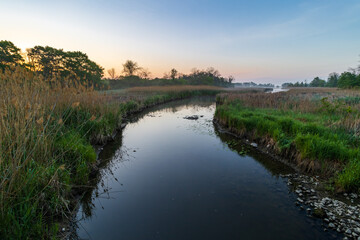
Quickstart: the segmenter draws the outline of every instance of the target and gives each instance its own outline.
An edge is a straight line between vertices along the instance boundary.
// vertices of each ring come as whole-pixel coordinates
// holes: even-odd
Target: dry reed
[[[70,167],[62,164],[56,164],[57,158],[63,157],[55,154],[55,143],[58,132],[63,127],[65,120],[65,112],[71,112],[86,106],[86,110],[93,114],[87,121],[93,121],[104,113],[110,111],[111,105],[107,103],[113,100],[109,96],[97,93],[93,88],[69,79],[60,79],[56,77],[48,80],[25,69],[19,67],[15,69],[7,69],[4,73],[0,72],[0,205],[0,224],[18,226],[18,238],[22,238],[21,231],[26,232],[26,227],[37,221],[42,222],[42,218],[49,214],[62,215],[68,206],[66,198],[66,188],[60,180],[63,171]],[[49,200],[47,189],[51,189],[51,193],[58,197],[59,204],[48,206]],[[1,226],[0,236],[5,232],[15,234],[11,229]],[[38,220],[34,219],[34,215],[40,218]],[[39,214],[32,215],[35,211]]]

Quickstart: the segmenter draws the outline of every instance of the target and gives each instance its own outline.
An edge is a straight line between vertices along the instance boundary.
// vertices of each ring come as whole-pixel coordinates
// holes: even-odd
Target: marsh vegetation
[[[42,239],[57,238],[60,228],[59,223],[70,217],[72,211],[78,203],[78,199],[88,187],[89,179],[98,169],[99,162],[94,147],[112,141],[130,115],[155,105],[181,99],[206,95],[217,96],[218,105],[215,114],[217,120],[239,135],[269,146],[276,153],[294,162],[303,170],[329,177],[329,186],[334,191],[358,191],[360,184],[360,120],[360,93],[356,90],[340,90],[333,88],[301,88],[279,93],[264,93],[265,89],[245,88],[241,89],[225,88],[233,86],[234,77],[223,78],[218,71],[213,68],[202,70],[195,69],[189,74],[181,74],[174,68],[163,77],[150,80],[148,70],[140,67],[133,61],[127,61],[123,66],[123,76],[117,76],[114,68],[107,71],[112,79],[104,79],[104,69],[90,59],[86,54],[76,51],[66,51],[49,47],[36,46],[23,53],[10,41],[0,41],[0,212],[0,238],[13,239]],[[244,147],[237,151],[240,156],[244,156],[248,153]]]
[[[342,90],[326,88],[305,88],[301,89],[291,89],[290,91],[271,94],[261,93],[248,93],[244,94],[228,93],[219,94],[217,98],[218,106],[214,117],[233,131],[242,136],[246,136],[256,140],[294,163],[299,167],[306,171],[330,177],[329,181],[336,191],[358,191],[360,184],[360,162],[359,135],[360,93],[355,90]]]

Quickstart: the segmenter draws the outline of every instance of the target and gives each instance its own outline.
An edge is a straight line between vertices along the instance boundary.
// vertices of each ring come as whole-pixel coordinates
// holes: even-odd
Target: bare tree
[[[168,72],[165,72],[163,75],[163,79],[170,79],[170,76]]]
[[[179,79],[180,79],[186,76],[186,75],[182,73],[178,73],[177,75]]]
[[[142,69],[138,65],[138,63],[131,60],[127,60],[123,65],[123,72],[128,76],[132,76],[137,72]]]
[[[115,79],[116,77],[116,72],[114,68],[112,68],[107,71],[109,75],[111,78],[111,79]]]
[[[143,69],[145,68],[141,69],[140,73],[139,74],[140,77],[144,79],[149,79],[151,77],[151,73],[147,68]]]
[[[192,68],[191,70],[191,74],[194,75],[198,74],[200,71],[196,68]]]

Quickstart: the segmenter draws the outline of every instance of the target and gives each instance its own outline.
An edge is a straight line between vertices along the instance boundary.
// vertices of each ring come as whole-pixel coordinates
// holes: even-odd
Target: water
[[[306,212],[295,205],[296,197],[289,189],[285,180],[278,175],[292,173],[291,169],[245,145],[241,144],[238,140],[227,134],[219,132],[213,125],[212,120],[216,105],[207,99],[197,99],[168,104],[140,116],[126,127],[119,139],[105,148],[99,156],[104,161],[101,172],[94,178],[93,186],[84,198],[77,216],[78,226],[76,234],[80,239],[182,239],[329,239],[340,238],[335,232],[324,232],[320,220],[305,216]],[[187,120],[182,117],[195,114],[204,116],[196,120]]]
[[[282,92],[286,92],[290,89],[282,88],[272,88],[274,89],[270,92],[273,93]]]

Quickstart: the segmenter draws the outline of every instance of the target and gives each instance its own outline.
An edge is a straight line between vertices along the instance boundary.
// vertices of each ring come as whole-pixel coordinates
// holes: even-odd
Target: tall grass
[[[17,239],[26,239],[45,238],[57,232],[57,226],[45,224],[47,222],[53,222],[60,217],[67,214],[70,207],[71,186],[86,183],[88,173],[91,169],[91,164],[95,161],[96,155],[88,140],[91,134],[95,134],[94,128],[87,125],[95,125],[101,122],[97,117],[109,112],[114,112],[104,105],[106,98],[98,94],[92,89],[74,81],[54,78],[47,80],[20,67],[13,70],[7,70],[0,74],[0,168],[0,212],[0,238]]]
[[[123,116],[163,102],[197,95],[216,94],[220,90],[211,88],[189,88],[173,91],[169,89],[163,89],[154,93],[154,89],[149,90],[143,89],[135,94],[126,93],[122,95],[99,92],[72,79],[45,79],[22,68],[17,68],[0,73],[0,215],[0,239],[46,239],[57,236],[59,220],[67,217],[74,206],[73,195],[88,183],[88,178],[96,162],[96,156],[92,144],[105,143],[121,125]]]
[[[267,93],[222,93],[217,96],[217,102],[222,103],[241,102],[243,107],[256,108],[276,109],[282,111],[291,112],[295,112],[303,114],[313,114],[313,117],[318,119],[324,126],[343,128],[352,134],[360,135],[360,122],[359,118],[360,112],[360,92],[356,90],[342,90],[331,88],[301,88],[297,89],[291,89],[287,92],[280,92],[271,94]],[[302,116],[297,116],[300,121]],[[303,121],[307,121],[304,117]]]

